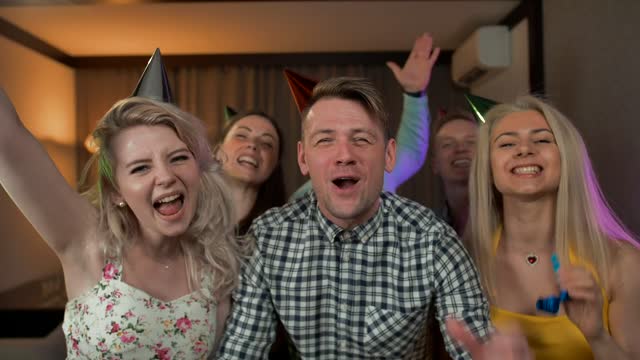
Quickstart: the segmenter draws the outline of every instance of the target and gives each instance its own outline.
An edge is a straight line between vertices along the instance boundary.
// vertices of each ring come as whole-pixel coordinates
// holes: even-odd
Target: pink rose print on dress
[[[171,358],[170,352],[170,348],[166,347],[162,348],[162,344],[158,343],[155,347],[155,352],[158,359],[163,360],[170,360]]]
[[[203,341],[199,340],[195,342],[193,348],[194,352],[198,354],[201,354],[207,351],[208,350],[207,346]]]
[[[111,322],[112,326],[110,332],[109,332],[110,334],[117,333],[120,329],[120,327],[118,323],[114,322]]]
[[[100,341],[98,344],[98,348],[100,352],[107,352],[108,350],[108,348],[105,342],[104,341]]]
[[[118,271],[116,267],[116,266],[111,263],[108,263],[105,267],[103,272],[103,276],[106,280],[110,280],[114,278],[117,275]]]
[[[175,324],[176,328],[180,330],[183,334],[187,332],[192,326],[191,321],[187,318],[186,314],[184,317],[178,319]]]
[[[120,340],[124,343],[131,343],[135,341],[136,340],[136,336],[134,335],[130,335],[125,333],[121,337],[120,335]]]

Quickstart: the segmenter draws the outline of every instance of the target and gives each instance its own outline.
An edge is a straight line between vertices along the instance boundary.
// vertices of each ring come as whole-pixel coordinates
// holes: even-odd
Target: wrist
[[[593,347],[595,347],[605,342],[609,336],[609,334],[605,331],[604,327],[601,331],[597,332],[596,334],[590,335],[586,337],[589,344]]]
[[[404,90],[404,94],[408,95],[409,96],[417,98],[425,96],[426,92],[424,90],[416,91],[410,91]]]

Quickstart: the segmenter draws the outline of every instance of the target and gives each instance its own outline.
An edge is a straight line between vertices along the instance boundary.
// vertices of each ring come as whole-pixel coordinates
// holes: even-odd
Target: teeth
[[[538,166],[527,166],[523,167],[518,167],[513,170],[514,173],[517,174],[536,174],[540,172],[541,170],[542,169]]]
[[[257,161],[253,158],[248,156],[242,156],[238,158],[238,162],[242,162],[247,163],[255,167],[259,166],[258,165]]]
[[[176,194],[174,195],[160,199],[156,202],[161,203],[168,203],[173,201],[180,197],[180,195],[178,194]]]
[[[468,159],[457,159],[459,160],[455,160],[453,163],[454,166],[468,166],[470,164],[470,160]]]

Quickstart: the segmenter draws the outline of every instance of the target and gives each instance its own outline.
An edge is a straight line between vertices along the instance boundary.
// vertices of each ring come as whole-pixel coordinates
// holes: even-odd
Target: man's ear
[[[394,169],[396,160],[396,143],[395,139],[392,138],[388,140],[388,141],[385,148],[385,171],[389,173]]]
[[[298,141],[297,146],[297,159],[299,167],[301,172],[303,176],[308,176],[309,172],[309,169],[306,160],[306,155],[303,142],[302,141]]]

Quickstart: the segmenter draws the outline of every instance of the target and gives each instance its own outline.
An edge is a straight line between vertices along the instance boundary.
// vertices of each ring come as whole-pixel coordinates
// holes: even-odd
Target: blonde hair
[[[125,246],[133,243],[140,232],[139,225],[134,213],[128,207],[120,208],[114,204],[112,198],[118,188],[115,179],[115,158],[111,147],[113,138],[126,128],[139,125],[164,126],[171,128],[192,153],[201,172],[201,182],[195,214],[187,231],[180,239],[180,245],[186,258],[189,288],[208,289],[209,295],[225,296],[236,286],[240,269],[242,247],[234,236],[235,223],[228,190],[224,184],[219,164],[214,160],[211,150],[204,135],[206,130],[200,120],[170,104],[139,97],[133,97],[117,102],[101,119],[93,133],[95,141],[99,148],[85,168],[83,179],[92,165],[97,163],[97,182],[84,194],[98,210],[99,216],[98,232],[105,240],[104,245],[105,255],[109,258],[121,258]],[[202,283],[203,279],[211,280]]]
[[[502,197],[493,184],[490,160],[490,145],[492,128],[497,122],[510,114],[525,111],[536,111],[545,118],[555,137],[561,159],[561,172],[556,202],[554,235],[556,251],[561,260],[568,261],[570,252],[578,259],[594,267],[603,287],[607,289],[608,273],[610,262],[610,244],[620,241],[626,241],[635,245],[634,238],[617,217],[608,204],[599,186],[584,143],[578,131],[565,116],[549,104],[532,96],[519,97],[513,104],[500,104],[491,109],[485,116],[486,123],[480,126],[477,141],[476,155],[472,163],[469,186],[470,208],[470,218],[465,237],[479,267],[483,284],[490,298],[494,298],[494,235],[502,222]]]

